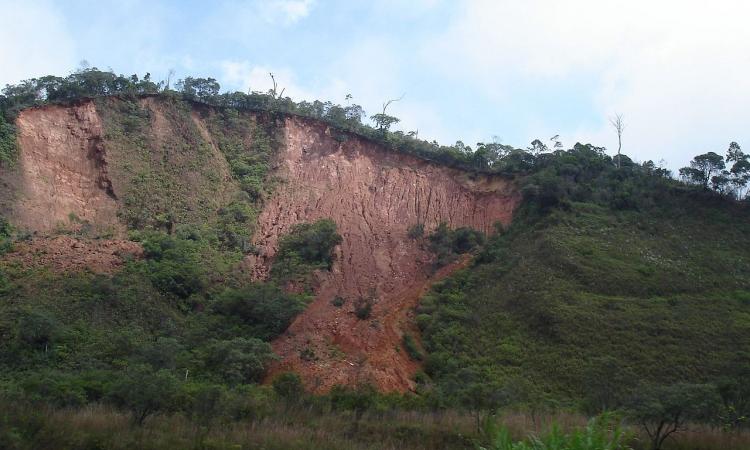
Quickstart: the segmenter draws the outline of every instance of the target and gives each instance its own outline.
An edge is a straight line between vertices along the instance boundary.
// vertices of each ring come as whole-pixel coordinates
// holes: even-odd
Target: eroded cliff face
[[[402,344],[404,332],[417,336],[412,314],[420,296],[434,282],[467,263],[468,258],[433,272],[433,256],[420,241],[407,237],[409,227],[422,223],[428,232],[444,221],[452,228],[466,226],[492,234],[495,222],[509,223],[521,197],[511,181],[498,177],[476,176],[388,150],[359,137],[339,134],[320,122],[291,117],[283,124],[283,142],[276,156],[272,175],[277,182],[259,217],[253,241],[261,252],[245,261],[249,278],[264,279],[272,265],[279,239],[296,223],[333,218],[343,239],[331,271],[317,274],[316,298],[272,346],[281,358],[270,371],[269,380],[282,371],[298,371],[310,391],[325,392],[336,384],[355,385],[368,382],[386,391],[408,391],[419,364],[410,360]],[[44,264],[55,270],[90,270],[107,273],[118,268],[123,254],[139,255],[139,248],[122,241],[90,243],[43,237],[60,226],[70,229],[82,224],[124,238],[127,224],[139,223],[141,217],[164,216],[177,223],[201,223],[210,219],[240,191],[226,160],[216,143],[216,123],[210,110],[194,110],[148,97],[134,104],[105,98],[99,112],[94,101],[68,107],[51,106],[23,111],[17,121],[20,154],[17,169],[0,174],[5,185],[1,207],[17,227],[41,233],[28,247],[30,251],[12,256],[27,265]],[[361,297],[375,300],[371,316],[363,321],[354,314],[355,304]],[[236,119],[255,122],[258,118],[244,113]],[[335,296],[346,300],[341,307],[331,304]],[[249,130],[242,142],[253,140]]]
[[[10,215],[12,220],[19,226],[30,230],[47,232],[59,227],[75,227],[84,221],[94,225],[99,229],[122,230],[117,218],[117,201],[108,176],[101,121],[92,102],[86,102],[80,105],[68,107],[54,106],[22,111],[16,122],[18,143],[20,148],[17,171],[14,175],[14,200]]]
[[[496,177],[471,179],[465,173],[385,150],[379,146],[356,137],[340,142],[331,136],[331,130],[324,125],[289,117],[285,130],[286,144],[279,158],[278,176],[283,180],[263,209],[254,242],[261,250],[260,256],[251,260],[254,277],[263,277],[270,266],[279,239],[295,223],[331,217],[343,238],[332,271],[321,274],[315,300],[272,345],[281,358],[270,374],[290,370],[300,373],[309,389],[322,393],[337,384],[352,385],[371,383],[383,390],[406,391],[414,387],[412,378],[419,365],[410,360],[402,346],[403,332],[414,332],[410,315],[421,294],[432,282],[456,269],[461,262],[432,274],[433,257],[419,242],[408,237],[407,230],[419,222],[429,231],[444,221],[452,228],[464,226],[491,233],[496,222],[509,223],[520,197],[510,182]],[[375,303],[370,319],[360,321],[353,312],[357,298],[375,298]],[[331,302],[337,296],[346,299],[343,307],[334,306]]]

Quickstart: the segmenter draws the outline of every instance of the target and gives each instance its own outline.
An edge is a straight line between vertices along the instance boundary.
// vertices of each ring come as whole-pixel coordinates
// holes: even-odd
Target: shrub
[[[343,306],[344,305],[346,301],[343,297],[339,296],[336,296],[331,302],[331,304],[335,307],[339,308]]]
[[[254,338],[235,337],[229,340],[215,340],[209,343],[203,350],[205,357],[205,365],[208,370],[216,371],[223,380],[230,384],[242,384],[260,381],[269,362],[275,358],[270,346],[267,342]]]
[[[356,301],[354,307],[354,311],[357,318],[361,320],[367,320],[371,315],[374,304],[374,300],[370,297],[359,297]]]
[[[277,286],[271,283],[256,283],[240,288],[226,288],[218,297],[213,309],[227,319],[220,325],[225,329],[232,328],[227,325],[235,325],[237,333],[270,340],[285,330],[293,318],[304,309],[305,303],[302,297],[284,292]]]
[[[492,441],[488,447],[479,447],[483,450],[615,450],[629,450],[627,443],[632,437],[623,430],[620,424],[614,422],[610,416],[606,415],[592,419],[585,428],[575,430],[569,433],[562,432],[558,426],[553,425],[550,431],[541,437],[531,435],[528,439],[518,442],[514,442],[506,428],[492,430]]]
[[[128,410],[132,413],[133,422],[139,425],[143,424],[147,417],[155,413],[172,410],[176,405],[178,390],[177,380],[166,370],[154,372],[144,366],[140,366],[131,369],[122,374],[114,383],[108,397],[109,401]]]
[[[455,260],[457,255],[467,253],[484,244],[485,238],[481,232],[469,228],[463,227],[451,231],[443,221],[428,237],[430,245],[430,249],[436,256],[436,266],[441,267],[446,265]]]
[[[276,395],[287,402],[296,402],[300,400],[304,394],[304,387],[298,374],[291,372],[285,372],[276,377],[272,383],[274,391]]]
[[[18,148],[16,138],[16,131],[14,126],[6,121],[1,111],[0,112],[0,167],[7,167],[12,165],[16,162]]]
[[[330,269],[333,261],[333,249],[342,242],[342,238],[336,231],[336,225],[331,219],[322,219],[312,223],[302,223],[294,225],[288,234],[281,238],[279,242],[279,250],[272,268],[272,276],[281,281],[290,281],[304,276],[317,269]]]
[[[412,336],[408,334],[404,334],[402,339],[403,345],[407,352],[410,358],[415,361],[422,361],[424,357],[419,349],[415,340]]]
[[[419,223],[409,227],[409,228],[407,232],[407,236],[412,239],[418,239],[424,236],[424,224]]]

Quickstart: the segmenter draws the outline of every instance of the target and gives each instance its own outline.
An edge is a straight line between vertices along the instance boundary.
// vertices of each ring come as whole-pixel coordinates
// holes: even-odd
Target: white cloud
[[[309,15],[314,4],[314,0],[268,0],[261,1],[258,5],[261,16],[265,20],[270,23],[281,23],[289,25],[295,23]]]
[[[266,65],[253,65],[246,61],[224,61],[219,64],[222,72],[222,80],[227,87],[245,92],[253,91],[266,93],[274,87],[270,74],[273,73],[279,93],[284,89],[283,96],[290,97],[298,101],[303,100],[312,100],[316,99],[315,95],[303,87],[297,84],[295,76],[292,71],[286,68],[271,67]]]
[[[26,1],[20,2],[0,0],[0,43],[0,87],[33,77],[51,74],[64,74],[76,66],[74,44],[66,29],[63,19],[47,1]]]
[[[583,76],[595,80],[591,88],[601,120],[598,125],[560,131],[568,140],[592,138],[602,139],[610,150],[615,148],[615,137],[606,119],[616,111],[624,113],[628,126],[624,138],[624,151],[641,159],[664,156],[672,166],[683,164],[696,152],[722,149],[731,140],[744,140],[750,147],[750,130],[746,125],[750,120],[750,52],[750,29],[745,21],[750,13],[750,3],[738,0],[686,1],[613,0],[525,1],[476,0],[469,2],[447,31],[426,46],[423,53],[450,76],[467,78],[498,102],[512,95],[512,83],[520,79],[527,83],[549,83]],[[567,107],[561,104],[560,113],[565,114]]]

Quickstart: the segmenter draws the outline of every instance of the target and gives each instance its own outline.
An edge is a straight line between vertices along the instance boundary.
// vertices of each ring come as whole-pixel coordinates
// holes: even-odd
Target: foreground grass
[[[142,426],[134,425],[129,414],[96,403],[77,409],[60,409],[5,403],[0,414],[0,448],[12,450],[41,449],[147,449],[160,450],[183,449],[412,449],[417,450],[440,449],[543,449],[552,448],[564,450],[591,449],[648,449],[647,440],[638,435],[638,429],[624,425],[593,429],[582,415],[563,412],[536,417],[518,413],[505,414],[491,422],[485,431],[477,433],[472,417],[454,411],[440,412],[410,412],[397,410],[365,414],[358,424],[351,414],[335,412],[320,413],[312,408],[279,409],[270,415],[261,419],[237,421],[195,421],[181,414],[153,416]],[[697,425],[671,439],[665,446],[665,450],[738,450],[750,448],[750,432],[726,432]],[[607,447],[599,442],[617,442],[618,446]],[[575,442],[588,442],[582,447]]]

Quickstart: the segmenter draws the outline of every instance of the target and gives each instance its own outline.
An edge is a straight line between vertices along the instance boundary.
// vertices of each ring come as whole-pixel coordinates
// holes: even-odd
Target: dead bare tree
[[[277,94],[277,90],[278,86],[273,73],[269,72],[273,85],[273,87],[271,91],[271,95],[274,99],[282,97],[285,90],[285,88],[282,88],[281,92]]]
[[[623,115],[619,113],[609,119],[611,124],[615,129],[617,133],[618,139],[617,165],[618,169],[620,168],[621,164],[621,154],[622,140],[622,136],[625,126],[623,119]]]
[[[169,69],[167,76],[165,87],[165,91],[169,91],[172,78],[175,74],[175,70],[173,69]]]
[[[403,99],[405,95],[405,93],[400,96],[400,97],[395,99],[391,99],[384,103],[383,106],[382,114],[385,115],[386,115],[386,110],[388,106],[392,103],[397,102]]]

